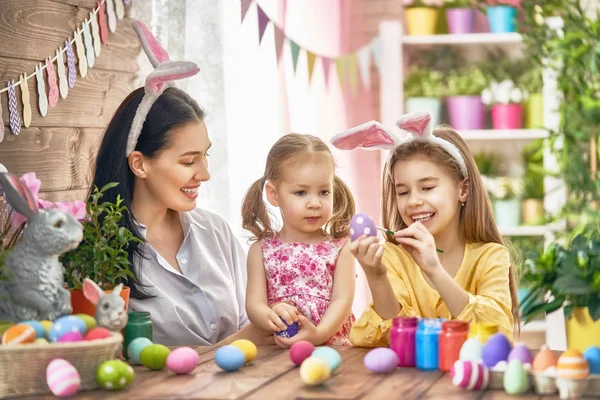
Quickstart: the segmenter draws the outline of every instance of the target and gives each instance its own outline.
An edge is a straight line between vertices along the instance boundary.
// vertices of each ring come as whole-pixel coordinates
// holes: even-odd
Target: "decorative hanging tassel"
[[[45,82],[43,76],[43,70],[37,65],[35,70],[37,82],[38,98],[38,103],[41,116],[46,116],[48,108],[48,103],[46,95],[45,86]]]
[[[107,21],[107,17],[105,13],[105,7],[101,0],[98,0],[98,14],[97,12],[100,29],[100,33],[103,45],[107,45],[108,43],[108,34]]]
[[[91,33],[90,28],[88,21],[84,20],[82,24],[82,29],[84,37],[84,41],[86,50],[86,55],[89,67],[92,68],[95,62],[95,51],[93,46]]]
[[[113,0],[107,0],[105,1],[108,18],[108,24],[110,31],[114,33],[116,30],[117,19],[116,18]]]
[[[30,102],[30,96],[28,87],[28,83],[24,74],[23,73],[20,77],[21,99],[23,107],[23,122],[25,127],[29,127],[31,125],[32,113]]]
[[[87,75],[87,68],[88,64],[87,59],[85,53],[85,49],[82,40],[81,36],[81,32],[79,29],[75,31],[74,35],[76,46],[77,55],[79,62],[79,66],[80,74],[84,79]]]
[[[20,133],[21,125],[21,118],[18,111],[17,106],[17,102],[16,95],[14,87],[14,81],[10,81],[7,83],[8,89],[8,95],[9,101],[8,105],[10,117],[10,124],[11,130],[14,135],[18,135]]]
[[[101,50],[101,39],[100,37],[98,21],[96,13],[92,11],[90,15],[89,19],[91,23],[91,27],[94,44],[94,49],[96,57],[100,56]]]
[[[59,90],[58,91],[56,72],[54,68],[54,65],[50,58],[46,58],[46,68],[48,79],[48,98],[49,106],[52,107],[56,106],[58,100]]]
[[[65,41],[65,46],[67,54],[68,78],[68,83],[70,88],[74,87],[76,81],[77,71],[75,61],[75,57],[70,39]]]
[[[122,0],[115,0],[115,3],[116,15],[119,20],[122,20],[124,17],[124,6]]]
[[[63,99],[67,97],[68,93],[68,88],[69,88],[66,74],[62,48],[59,48],[56,53],[57,61],[57,69],[59,84],[60,94]]]
[[[2,116],[2,108],[1,95],[0,98],[0,143],[3,141],[4,137],[5,130],[4,123]]]

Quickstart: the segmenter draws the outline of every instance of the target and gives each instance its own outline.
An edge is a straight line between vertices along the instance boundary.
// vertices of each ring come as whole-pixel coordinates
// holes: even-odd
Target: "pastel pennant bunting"
[[[77,74],[77,70],[75,62],[75,58],[73,50],[71,41],[66,39],[65,45],[67,56],[68,75],[68,79],[69,87],[73,88],[75,84]]]
[[[313,72],[315,64],[316,59],[316,55],[314,53],[307,51],[307,58],[308,70],[308,74],[309,82],[311,82]]]
[[[284,41],[285,36],[283,30],[282,30],[274,24],[273,23],[274,31],[275,49],[276,53],[277,63],[279,64],[280,61],[283,53],[283,49]]]
[[[346,72],[351,90],[353,94],[357,94],[358,74],[358,66],[356,54],[351,53],[346,56],[345,64]]]
[[[58,78],[59,84],[60,94],[63,99],[67,97],[69,85],[68,84],[68,79],[66,75],[65,65],[64,61],[63,52],[62,48],[59,48],[56,53],[56,58]]]
[[[89,16],[89,20],[91,23],[91,28],[93,39],[94,48],[94,52],[96,57],[100,56],[101,50],[101,40],[99,31],[98,18],[97,14],[92,11]],[[116,0],[121,4],[122,4],[120,0]]]
[[[46,70],[48,78],[48,103],[50,107],[56,106],[58,100],[59,92],[57,84],[57,78],[53,63],[50,58],[47,58],[45,62]]]
[[[30,102],[30,96],[27,81],[23,73],[20,77],[19,85],[21,89],[21,100],[23,107],[23,123],[25,127],[29,127],[31,125],[32,113]]]
[[[36,76],[38,96],[38,104],[41,116],[46,116],[48,108],[48,101],[46,95],[45,87],[45,83],[43,75],[43,70],[37,65],[35,70]]]
[[[365,89],[370,89],[371,83],[370,75],[371,61],[370,48],[367,44],[357,51],[357,55],[361,79]]]
[[[8,96],[9,122],[11,130],[14,135],[18,135],[20,133],[21,125],[21,120],[17,105],[16,93],[14,87],[14,81],[10,80],[7,84],[8,90]]]
[[[344,90],[345,83],[346,65],[346,56],[341,56],[335,59],[336,69],[337,74],[341,89]]]
[[[264,12],[261,7],[257,5],[258,22],[259,32],[259,44],[260,44],[264,35],[264,33],[269,22],[269,18],[268,17]]]
[[[241,0],[241,21],[243,22],[244,19],[252,2],[252,0]]]
[[[90,29],[90,23],[84,20],[82,24],[82,30],[84,37],[84,41],[86,52],[86,57],[88,62],[88,66],[91,68],[95,65],[95,50],[93,45],[91,32]]]
[[[124,17],[125,12],[124,11],[124,5],[122,0],[115,0],[115,7],[116,15],[119,20],[122,20]]]
[[[324,75],[325,85],[328,86],[331,62],[332,62],[331,58],[325,57],[321,57]]]
[[[297,45],[294,41],[287,39],[289,40],[292,57],[293,67],[294,73],[296,72],[297,64],[299,56],[300,48],[298,44]]]
[[[108,20],[108,24],[110,32],[115,32],[116,30],[117,19],[116,17],[114,5],[113,0],[107,0],[105,1]]]
[[[108,36],[107,17],[105,11],[105,7],[104,3],[100,0],[98,0],[98,8],[97,15],[100,28],[100,34],[103,45],[108,45]]]
[[[84,79],[87,75],[87,69],[88,63],[87,58],[85,52],[85,48],[81,36],[81,32],[78,28],[74,34],[76,46],[77,56],[79,61],[78,65],[79,65],[80,74]]]

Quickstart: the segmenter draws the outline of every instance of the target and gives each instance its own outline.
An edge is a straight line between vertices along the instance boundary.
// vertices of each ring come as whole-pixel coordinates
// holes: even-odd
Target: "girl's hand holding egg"
[[[395,233],[394,237],[397,243],[401,244],[409,253],[426,275],[430,276],[435,274],[443,269],[438,256],[434,238],[424,225],[419,222],[415,222],[409,226]]]
[[[298,321],[299,312],[297,308],[294,306],[285,302],[280,302],[275,304],[271,305],[271,311],[268,315],[268,325],[274,332],[278,332],[287,330],[289,325],[292,325]]]
[[[383,265],[382,260],[384,249],[380,244],[376,235],[374,237],[362,235],[350,244],[350,250],[356,258],[368,277],[381,277],[386,275],[386,267]]]
[[[321,340],[319,331],[317,327],[309,320],[303,314],[298,317],[299,321],[300,329],[297,334],[290,338],[284,338],[279,336],[275,336],[275,343],[279,346],[285,348],[292,346],[296,342],[304,340],[314,344],[320,344]]]

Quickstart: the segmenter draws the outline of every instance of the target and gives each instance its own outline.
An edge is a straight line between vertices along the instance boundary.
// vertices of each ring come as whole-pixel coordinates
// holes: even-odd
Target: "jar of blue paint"
[[[441,325],[444,319],[437,319],[423,318],[419,320],[418,327],[416,334],[416,368],[424,370],[438,370],[439,338],[441,330]]]

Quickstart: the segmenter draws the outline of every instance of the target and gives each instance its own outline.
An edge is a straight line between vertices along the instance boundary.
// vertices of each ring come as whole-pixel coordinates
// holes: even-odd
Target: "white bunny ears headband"
[[[407,133],[406,137],[401,139],[389,130],[385,128],[377,121],[371,121],[349,129],[336,135],[331,139],[331,143],[337,148],[343,150],[352,150],[358,148],[370,150],[375,149],[380,149],[387,150],[394,149],[413,140],[428,140],[437,144],[441,147],[456,160],[459,165],[463,178],[468,176],[466,164],[463,156],[457,147],[448,141],[433,135],[432,118],[430,111],[417,111],[401,116],[395,123],[401,131]]]
[[[133,27],[141,43],[142,47],[155,70],[147,76],[145,83],[145,94],[137,109],[129,134],[127,142],[126,154],[127,156],[134,151],[144,123],[151,108],[154,103],[167,87],[176,86],[173,81],[189,77],[195,75],[199,72],[199,68],[195,63],[187,61],[170,61],[169,55],[162,47],[144,23],[140,21],[133,21]]]

